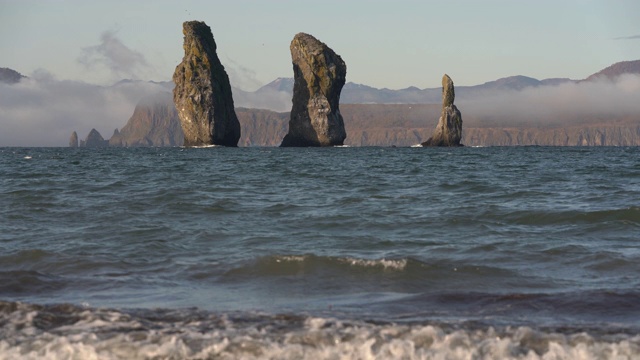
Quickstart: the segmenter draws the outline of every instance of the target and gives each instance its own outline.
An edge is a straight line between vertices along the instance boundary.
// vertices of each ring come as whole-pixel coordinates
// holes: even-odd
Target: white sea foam
[[[340,257],[336,258],[332,257],[323,258],[310,255],[280,255],[275,257],[275,261],[278,263],[289,262],[295,262],[299,263],[312,260],[324,261],[335,262],[342,264],[345,264],[358,267],[379,267],[391,270],[404,270],[408,263],[407,259],[365,259],[350,257]]]
[[[396,270],[403,270],[406,268],[408,260],[404,259],[399,259],[395,260],[389,259],[373,259],[375,260],[352,258],[340,258],[339,261],[345,263],[356,266],[369,267],[381,267],[385,269]]]
[[[200,146],[196,146],[184,147],[183,145],[183,148],[199,148],[197,149],[205,148],[209,148],[222,147],[219,145],[198,145]]]
[[[315,317],[303,319],[249,315],[240,322],[210,315],[194,319],[194,314],[186,314],[182,317],[136,319],[132,316],[111,311],[82,311],[76,315],[82,318],[74,324],[44,327],[37,321],[38,311],[26,309],[0,315],[0,359],[59,359],[66,358],[89,359],[194,359],[209,358],[232,359],[292,359],[296,358],[377,359],[595,359],[603,358],[636,359],[640,356],[640,335],[609,335],[598,338],[583,332],[565,334],[541,331],[526,327],[511,328],[496,330],[492,328],[478,329],[445,328],[433,325],[375,324]]]

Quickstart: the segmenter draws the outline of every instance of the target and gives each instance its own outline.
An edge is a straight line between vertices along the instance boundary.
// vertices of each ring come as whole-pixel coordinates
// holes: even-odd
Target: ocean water
[[[306,358],[353,359],[640,359],[640,148],[503,147],[439,149],[435,148],[118,148],[96,149],[44,148],[0,148],[0,359],[76,358],[81,359],[293,359]]]

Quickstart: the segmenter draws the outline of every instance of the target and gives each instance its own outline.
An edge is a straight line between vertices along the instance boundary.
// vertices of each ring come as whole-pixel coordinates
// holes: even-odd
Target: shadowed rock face
[[[100,148],[109,146],[108,145],[108,143],[96,129],[92,129],[89,133],[86,138],[82,143],[81,146],[88,147]]]
[[[294,74],[293,102],[288,131],[282,142],[281,146],[328,146],[343,145],[346,135],[343,118],[339,109],[339,100],[341,91],[346,79],[346,65],[340,56],[325,44],[308,34],[300,33],[295,36],[290,45]]]
[[[231,86],[227,75],[216,53],[216,45],[210,28],[204,22],[196,21],[183,22],[184,43],[183,47],[185,52],[182,62],[177,66],[173,76],[175,87],[173,91],[174,102],[179,116],[184,136],[184,146],[217,145],[236,147],[240,136],[240,125],[234,109]]]
[[[460,142],[462,137],[462,122],[461,113],[454,104],[455,95],[453,82],[449,76],[445,74],[442,80],[442,98],[443,100],[441,116],[431,138],[421,144],[423,146],[463,146]]]

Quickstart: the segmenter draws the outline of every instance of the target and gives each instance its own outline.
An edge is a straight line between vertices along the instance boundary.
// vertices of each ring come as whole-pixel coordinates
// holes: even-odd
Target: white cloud
[[[81,55],[76,60],[90,70],[94,70],[105,66],[110,72],[114,79],[128,78],[135,79],[140,79],[147,78],[153,71],[153,69],[146,59],[143,54],[128,47],[111,31],[106,31],[101,34],[100,41],[98,45],[86,47],[81,50]]]

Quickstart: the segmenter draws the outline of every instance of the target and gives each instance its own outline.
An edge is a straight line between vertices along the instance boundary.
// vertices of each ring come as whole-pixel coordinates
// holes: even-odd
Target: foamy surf
[[[89,309],[67,305],[43,306],[0,302],[0,359],[58,359],[67,358],[90,359],[191,359],[217,358],[224,359],[327,359],[331,358],[352,359],[569,359],[596,359],[603,358],[632,359],[640,357],[640,336],[623,333],[592,334],[579,330],[560,331],[536,329],[528,327],[505,328],[452,326],[440,324],[413,324],[375,323],[308,316],[284,315],[270,315],[251,313],[216,314],[193,309],[183,310],[141,310],[128,312],[106,309]]]
[[[183,148],[191,148],[200,149],[209,148],[222,147],[219,145],[200,145],[198,146],[183,147],[185,146],[181,147]]]
[[[372,260],[353,258],[338,258],[337,260],[342,263],[345,263],[353,266],[366,267],[381,267],[385,269],[394,270],[398,270],[400,271],[405,269],[407,265],[407,259],[399,259],[395,260],[389,259],[382,259]]]
[[[403,270],[407,267],[408,259],[367,259],[351,257],[326,257],[311,255],[278,255],[274,257],[276,263],[293,262],[301,263],[306,262],[324,262],[336,264],[344,264],[356,267],[374,267],[393,270]]]

